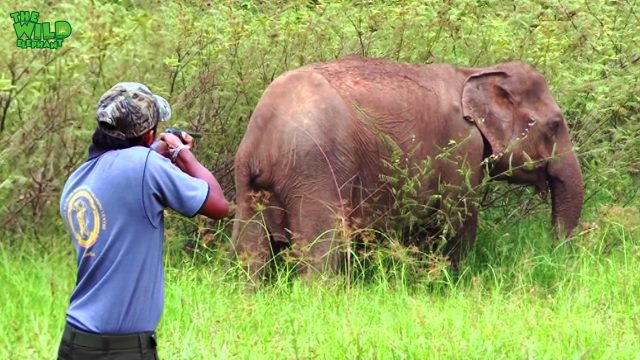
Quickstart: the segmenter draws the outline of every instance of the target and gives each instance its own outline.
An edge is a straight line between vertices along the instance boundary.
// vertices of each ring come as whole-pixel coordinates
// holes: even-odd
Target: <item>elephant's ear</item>
[[[464,118],[468,121],[474,122],[481,132],[491,145],[493,154],[497,155],[504,152],[512,136],[514,116],[514,100],[509,91],[499,84],[510,77],[506,72],[491,70],[472,75],[467,78],[463,87],[461,104]]]

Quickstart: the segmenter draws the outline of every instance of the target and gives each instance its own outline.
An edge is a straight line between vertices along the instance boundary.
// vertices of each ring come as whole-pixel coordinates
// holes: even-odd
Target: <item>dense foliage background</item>
[[[69,173],[84,161],[95,123],[95,108],[100,94],[119,81],[140,81],[169,100],[173,108],[173,125],[205,133],[195,149],[198,157],[220,180],[229,199],[234,199],[232,159],[253,109],[265,88],[279,74],[306,64],[353,54],[417,63],[445,62],[465,66],[485,66],[508,60],[522,60],[535,66],[547,79],[555,99],[564,111],[585,177],[586,199],[582,222],[573,239],[577,253],[555,244],[549,234],[549,208],[526,189],[496,184],[485,194],[478,245],[470,255],[459,284],[446,281],[424,293],[404,293],[381,276],[371,292],[345,293],[284,286],[247,298],[224,271],[219,275],[216,261],[168,252],[168,314],[162,325],[168,358],[207,358],[213,348],[217,357],[252,356],[254,349],[267,358],[320,357],[432,356],[455,357],[464,354],[516,357],[637,357],[640,352],[640,285],[636,272],[640,250],[640,221],[638,193],[640,178],[640,9],[635,1],[468,0],[456,1],[318,1],[286,0],[264,1],[103,1],[81,0],[71,3],[45,1],[3,2],[0,6],[0,182],[0,283],[10,285],[0,298],[0,328],[13,330],[0,349],[8,349],[8,358],[49,357],[56,346],[73,277],[73,258],[58,211],[60,190]],[[41,21],[69,20],[74,31],[58,51],[17,49],[9,13],[19,10],[39,10]],[[228,229],[229,221],[210,223],[202,219],[189,221],[170,216],[168,238],[177,244],[188,238],[229,242],[222,230],[212,235],[202,229]],[[405,278],[402,250],[388,249],[397,267],[389,275],[403,285],[416,282]],[[426,279],[442,269],[431,263]],[[51,333],[45,340],[36,338],[43,328]]]
[[[436,2],[412,1],[253,1],[183,2],[177,3],[122,1],[103,2],[81,1],[72,4],[26,3],[0,6],[6,15],[3,21],[0,64],[0,216],[2,229],[25,232],[36,224],[55,222],[59,190],[70,171],[83,161],[95,124],[94,115],[98,97],[118,81],[141,81],[173,103],[174,124],[206,133],[197,149],[199,157],[223,181],[226,192],[233,196],[231,161],[251,113],[264,88],[279,74],[311,62],[332,60],[350,53],[417,63],[447,62],[467,66],[483,66],[514,59],[530,62],[546,76],[556,99],[564,111],[585,172],[588,201],[601,191],[618,201],[629,202],[640,175],[639,110],[640,38],[638,12],[633,2],[525,1],[511,3],[499,1],[458,1]],[[73,35],[56,51],[17,49],[9,13],[21,9],[40,10],[42,21],[69,20],[73,28]]]

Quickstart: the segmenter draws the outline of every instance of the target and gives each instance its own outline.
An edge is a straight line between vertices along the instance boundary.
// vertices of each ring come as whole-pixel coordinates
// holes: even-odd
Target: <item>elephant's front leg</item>
[[[468,205],[466,210],[463,211],[467,214],[462,214],[462,220],[453,223],[454,236],[448,240],[445,249],[445,253],[449,258],[451,265],[454,270],[458,270],[460,262],[462,258],[475,242],[477,233],[478,215],[477,205],[475,204]]]
[[[442,177],[448,196],[443,202],[448,211],[451,229],[454,233],[448,240],[444,250],[450,260],[452,268],[457,270],[462,259],[465,254],[475,242],[477,233],[478,217],[478,190],[481,185],[484,174],[482,166],[482,161],[484,154],[484,140],[477,130],[473,129],[470,137],[465,146],[461,147],[454,153],[452,159],[457,165],[441,163]],[[452,185],[447,189],[446,184]]]

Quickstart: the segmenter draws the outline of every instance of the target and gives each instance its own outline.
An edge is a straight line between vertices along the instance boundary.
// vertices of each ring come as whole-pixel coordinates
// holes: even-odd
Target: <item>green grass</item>
[[[546,219],[537,216],[497,229],[492,229],[490,216],[485,216],[478,242],[466,259],[459,277],[448,282],[442,275],[429,281],[410,272],[401,273],[402,265],[381,267],[369,280],[355,279],[351,289],[346,288],[344,278],[339,276],[320,283],[306,284],[293,277],[267,284],[251,295],[244,292],[245,281],[234,271],[229,271],[220,257],[188,256],[177,251],[178,241],[169,242],[166,257],[166,295],[165,312],[158,330],[160,356],[165,359],[253,358],[281,359],[286,358],[543,358],[618,359],[640,358],[640,245],[637,226],[625,226],[606,219],[598,220],[598,228],[574,238],[570,244],[558,244],[550,238]],[[75,257],[64,235],[31,242],[26,236],[0,246],[0,327],[4,333],[0,340],[0,359],[54,358],[64,321],[64,314],[75,277]]]

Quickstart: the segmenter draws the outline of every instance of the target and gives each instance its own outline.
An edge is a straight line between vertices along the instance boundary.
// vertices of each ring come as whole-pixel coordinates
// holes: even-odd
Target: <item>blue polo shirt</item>
[[[77,328],[94,333],[117,334],[150,331],[155,331],[161,317],[164,301],[164,278],[162,258],[163,226],[163,210],[169,207],[186,216],[195,216],[204,204],[208,195],[209,187],[205,181],[189,176],[155,151],[140,146],[126,149],[101,152],[93,148],[89,160],[73,172],[65,184],[60,203],[60,212],[65,221],[77,253],[77,280],[67,313],[67,321]]]

